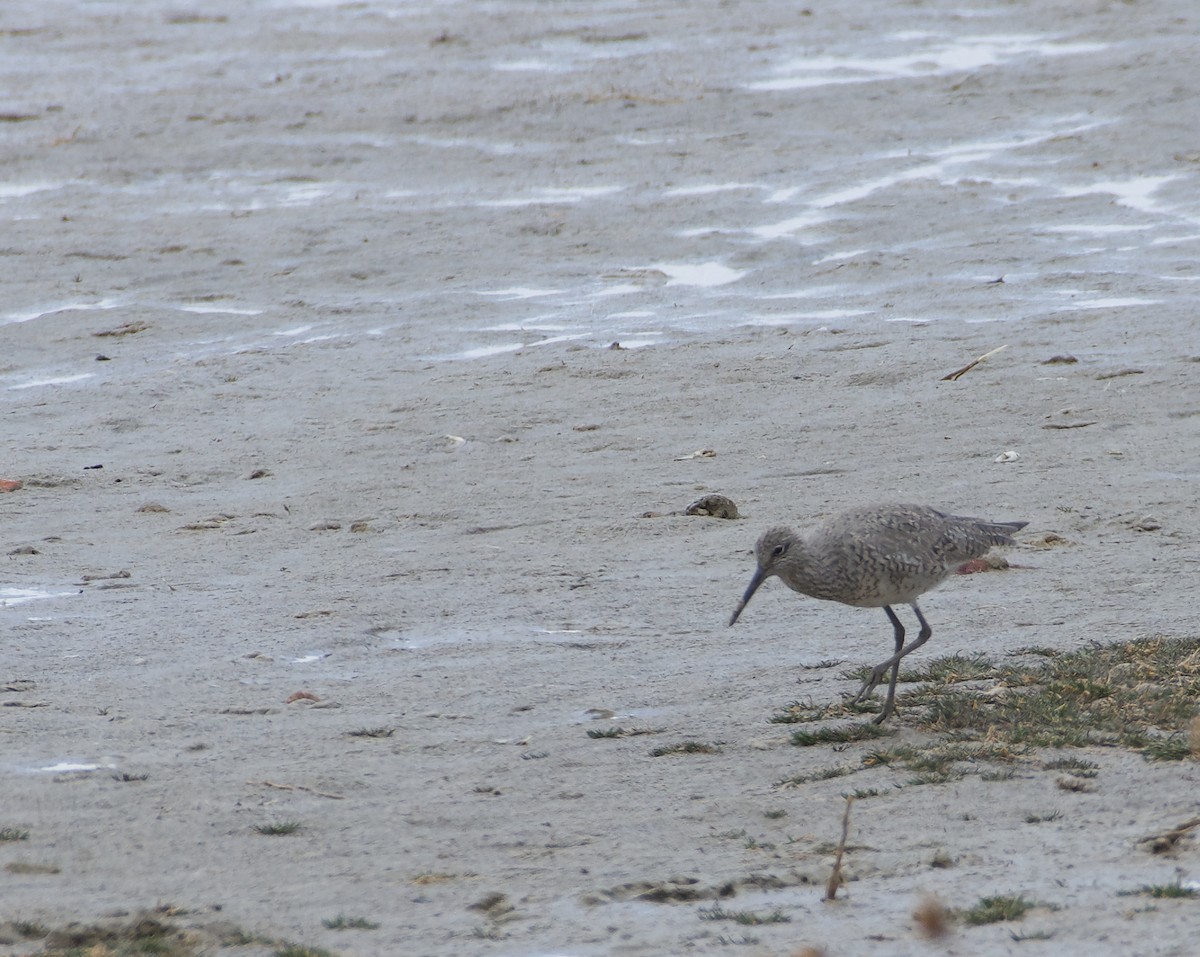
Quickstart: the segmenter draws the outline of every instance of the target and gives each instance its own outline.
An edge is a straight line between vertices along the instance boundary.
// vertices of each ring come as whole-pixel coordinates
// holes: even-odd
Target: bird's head
[[[774,527],[764,532],[757,541],[755,548],[757,568],[743,596],[732,615],[729,624],[733,625],[757,589],[771,576],[779,573],[780,566],[786,561],[790,552],[797,546],[797,536],[793,531],[785,527]]]

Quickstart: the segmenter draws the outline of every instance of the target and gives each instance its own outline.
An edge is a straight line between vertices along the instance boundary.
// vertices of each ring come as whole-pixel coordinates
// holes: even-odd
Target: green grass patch
[[[353,737],[380,738],[388,738],[393,736],[395,732],[395,728],[383,726],[379,727],[366,727],[348,731],[347,735]]]
[[[619,738],[635,736],[656,734],[661,732],[654,729],[644,728],[634,728],[612,727],[603,729],[590,729],[586,732],[588,737],[594,739],[600,739]]]
[[[982,654],[968,655],[957,654],[933,658],[921,669],[906,670],[902,668],[898,681],[907,683],[928,682],[943,685],[948,685],[971,681],[993,680],[1002,676],[1002,670],[990,658]]]
[[[835,766],[812,772],[801,774],[776,782],[776,786],[795,786],[822,780],[827,780],[848,775],[861,769],[845,766]]]
[[[302,826],[300,822],[295,820],[284,821],[255,825],[253,829],[258,833],[267,836],[280,836],[293,834],[300,830]]]
[[[867,788],[861,788],[848,792],[843,792],[842,797],[852,797],[857,800],[861,800],[873,797],[881,796],[889,793],[889,789]]]
[[[779,724],[793,724],[810,723],[827,719],[845,716],[845,710],[840,702],[832,704],[820,704],[808,699],[808,701],[795,701],[786,706],[784,710],[774,715],[768,719],[770,723]]]
[[[29,838],[29,830],[12,827],[0,828],[0,843],[7,842],[23,841]]]
[[[211,934],[182,928],[163,918],[168,913],[179,913],[175,909],[163,907],[136,917],[105,921],[93,924],[71,923],[64,927],[53,929],[30,922],[14,922],[12,927],[26,939],[45,939],[38,953],[44,957],[146,957],[151,954],[160,957],[198,957],[212,953],[227,943],[226,934],[216,940]]]
[[[696,741],[686,741],[678,744],[652,749],[649,753],[651,757],[657,757],[680,754],[712,754],[721,753],[723,742],[708,743]]]
[[[1068,757],[1064,757],[1044,762],[1042,766],[1045,771],[1064,771],[1074,777],[1083,778],[1091,778],[1097,776],[1100,767],[1097,763],[1083,759]]]
[[[1183,760],[1191,756],[1191,748],[1188,742],[1182,736],[1174,735],[1167,738],[1151,739],[1142,749],[1141,753],[1149,760],[1163,760],[1178,761]]]
[[[923,744],[903,745],[891,749],[871,751],[862,758],[863,765],[867,768],[884,766],[914,772],[908,783],[912,785],[936,784],[963,779],[968,773],[977,773],[976,766],[989,765],[988,774],[996,773],[990,765],[1012,763],[1025,754],[1026,748],[1015,749],[1006,745],[965,741],[944,741],[932,740]]]
[[[371,921],[364,917],[351,917],[340,914],[333,918],[322,919],[321,923],[326,929],[337,930],[354,929],[373,930],[380,927],[379,923]]]
[[[1182,886],[1181,882],[1178,878],[1174,883],[1166,884],[1152,884],[1142,885],[1138,890],[1119,892],[1119,896],[1132,896],[1136,895],[1162,899],[1193,899],[1200,898],[1200,891],[1195,888]]]
[[[22,937],[26,939],[39,939],[47,936],[50,932],[50,928],[36,921],[20,920],[14,920],[11,924],[14,931]]]
[[[699,913],[700,919],[712,921],[731,921],[748,926],[791,922],[791,918],[780,910],[776,910],[764,915],[751,911],[734,911],[728,910],[717,904],[710,908],[700,908]]]
[[[266,953],[263,947],[283,947],[276,954],[285,954],[289,957],[336,957],[327,951],[288,947],[278,942],[252,935],[230,925],[210,925],[184,926],[172,919],[187,915],[186,911],[170,905],[162,905],[133,916],[107,919],[92,923],[72,922],[60,927],[49,927],[33,921],[15,920],[9,926],[24,939],[41,941],[36,953],[42,957],[196,957],[207,957],[234,948],[255,947],[255,953]]]
[[[1158,636],[1083,647],[1067,651],[1031,646],[998,661],[983,655],[956,655],[933,659],[921,668],[902,671],[901,679],[918,685],[898,695],[898,711],[910,728],[930,736],[928,743],[870,750],[862,757],[862,768],[888,767],[909,772],[908,785],[947,783],[975,773],[993,782],[1013,778],[1015,762],[1035,750],[1117,746],[1138,751],[1149,760],[1183,760],[1192,756],[1191,725],[1200,710],[1200,642],[1190,639]],[[894,732],[871,722],[841,723],[793,729],[790,741],[797,746],[831,745],[836,750]],[[839,702],[823,706],[796,700],[770,719],[773,723],[803,725],[846,717],[880,705],[874,700],[858,707]],[[1041,765],[1044,770],[1066,772],[1064,790],[1071,790],[1071,780],[1095,777],[1098,764],[1061,754]],[[795,776],[779,783],[793,785],[851,772],[846,768]],[[845,677],[863,679],[871,672],[866,667]]]
[[[805,747],[828,743],[835,744],[866,740],[889,735],[895,733],[874,723],[866,722],[857,724],[820,728],[814,731],[799,730],[792,732],[791,743],[797,746]]]
[[[956,912],[956,916],[968,925],[982,925],[996,922],[1018,920],[1038,904],[1017,894],[1016,896],[999,896],[985,897],[972,907]]]
[[[1024,655],[1038,660],[995,667],[994,678],[1002,694],[956,689],[933,695],[933,689],[923,689],[929,706],[918,722],[926,731],[963,734],[1020,745],[1043,747],[1074,747],[1115,744],[1141,750],[1150,758],[1179,760],[1190,752],[1182,737],[1164,737],[1163,733],[1183,732],[1197,712],[1196,700],[1200,695],[1200,645],[1189,639],[1152,637],[1062,652],[1025,648]]]

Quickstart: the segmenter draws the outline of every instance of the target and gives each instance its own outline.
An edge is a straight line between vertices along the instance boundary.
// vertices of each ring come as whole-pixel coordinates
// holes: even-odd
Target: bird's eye
[[[780,543],[773,548],[772,552],[772,556],[777,558],[783,556],[787,550],[787,545],[783,543]]]

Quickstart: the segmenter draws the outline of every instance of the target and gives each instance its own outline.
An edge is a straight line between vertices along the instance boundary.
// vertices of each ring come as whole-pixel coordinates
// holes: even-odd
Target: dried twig
[[[840,886],[844,883],[842,875],[842,862],[847,842],[851,807],[854,800],[853,796],[847,796],[845,809],[842,822],[842,834],[836,852],[835,860],[829,880],[827,884],[824,901],[833,901]]]
[[[338,800],[344,799],[344,795],[330,793],[321,791],[307,786],[282,784],[264,780],[259,782],[247,782],[251,784],[257,784],[261,786],[266,787],[290,791],[305,791],[323,797]]]
[[[1006,349],[1008,345],[1003,345],[980,356],[966,365],[951,373],[942,377],[942,381],[956,381],[967,372],[986,359]]]
[[[1164,853],[1174,849],[1177,843],[1192,830],[1200,826],[1200,818],[1194,818],[1160,834],[1151,835],[1141,839],[1137,843],[1146,845],[1152,853]]]

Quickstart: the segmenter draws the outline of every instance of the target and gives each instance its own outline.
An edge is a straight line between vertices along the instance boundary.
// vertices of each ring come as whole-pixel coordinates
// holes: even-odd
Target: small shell
[[[1008,450],[995,457],[994,462],[997,463],[1007,463],[1017,461],[1020,457],[1019,453],[1014,450]]]

